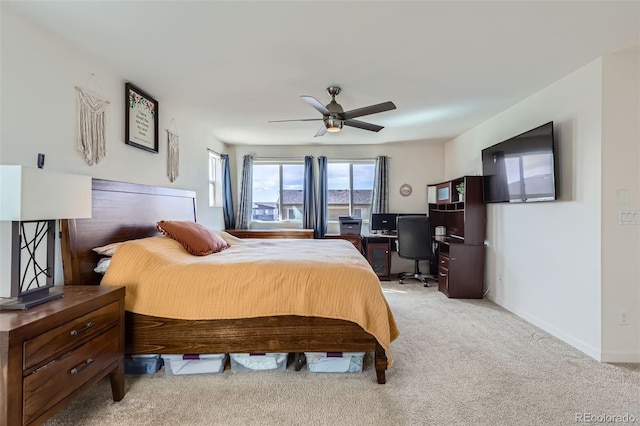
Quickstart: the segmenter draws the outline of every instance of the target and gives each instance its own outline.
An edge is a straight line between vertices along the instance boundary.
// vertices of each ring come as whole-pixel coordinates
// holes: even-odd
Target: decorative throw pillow
[[[229,247],[226,241],[200,224],[189,221],[158,221],[157,226],[158,230],[167,236],[181,243],[188,252],[194,255],[203,256],[218,252]]]
[[[92,250],[97,253],[104,256],[108,256],[110,257],[114,255],[116,248],[125,242],[116,242],[104,246],[93,248]]]

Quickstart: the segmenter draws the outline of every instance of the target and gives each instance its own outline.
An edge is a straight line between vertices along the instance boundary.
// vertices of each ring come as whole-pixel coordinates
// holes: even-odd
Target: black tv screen
[[[482,150],[482,168],[484,179],[483,198],[485,203],[523,202],[551,201],[556,199],[555,159],[553,122],[550,122]]]

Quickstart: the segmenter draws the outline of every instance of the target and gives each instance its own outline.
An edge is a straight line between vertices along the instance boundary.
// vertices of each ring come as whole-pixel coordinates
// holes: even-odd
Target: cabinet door
[[[450,247],[448,271],[447,276],[448,280],[447,295],[452,298],[482,298],[484,286],[484,246],[478,245],[471,245],[457,244]]]
[[[367,258],[375,273],[382,279],[389,279],[390,275],[390,247],[389,243],[380,243],[376,242],[367,244]]]

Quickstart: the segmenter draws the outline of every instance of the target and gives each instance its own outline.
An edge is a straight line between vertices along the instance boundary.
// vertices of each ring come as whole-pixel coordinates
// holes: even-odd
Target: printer
[[[343,235],[360,235],[361,231],[362,219],[360,218],[353,218],[349,216],[339,216],[339,220],[340,234]]]

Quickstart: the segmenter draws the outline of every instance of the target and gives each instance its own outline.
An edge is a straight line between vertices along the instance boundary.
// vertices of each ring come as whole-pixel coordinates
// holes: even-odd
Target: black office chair
[[[427,277],[420,272],[419,265],[419,260],[431,260],[433,257],[433,252],[432,239],[429,218],[427,216],[413,215],[397,217],[397,238],[396,242],[398,255],[402,258],[411,259],[415,261],[415,267],[413,273],[405,272],[398,274],[399,283],[404,284],[404,279],[415,279],[421,281],[426,288],[428,286]]]

